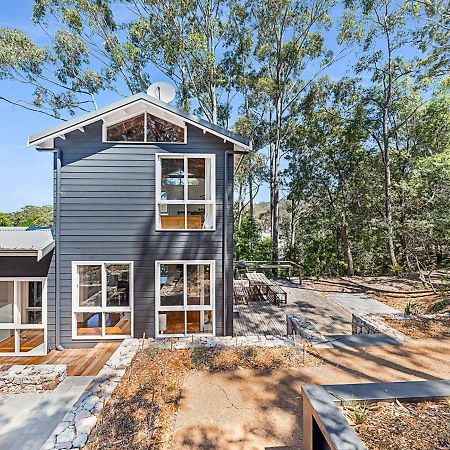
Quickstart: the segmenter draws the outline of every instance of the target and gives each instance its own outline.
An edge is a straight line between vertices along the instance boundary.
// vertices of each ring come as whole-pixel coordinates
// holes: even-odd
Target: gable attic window
[[[186,127],[180,126],[148,113],[143,113],[110,125],[106,126],[106,142],[132,142],[155,143],[186,143]]]

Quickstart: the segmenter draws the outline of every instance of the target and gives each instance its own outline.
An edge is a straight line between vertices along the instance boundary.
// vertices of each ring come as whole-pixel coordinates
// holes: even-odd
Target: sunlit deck
[[[276,305],[265,300],[259,301],[250,301],[246,304],[235,304],[233,310],[234,336],[263,335],[287,335],[286,315],[300,315],[313,323],[323,334],[351,334],[351,313],[320,293],[299,284],[283,280],[276,280],[277,284],[281,285],[288,293],[286,305]]]
[[[24,356],[18,357],[0,357],[0,366],[5,365],[18,364],[22,365],[33,364],[67,364],[68,376],[95,376],[118,347],[120,342],[107,343],[98,343],[95,347],[87,349],[67,349],[63,351],[52,350],[45,356],[34,356],[28,357]]]

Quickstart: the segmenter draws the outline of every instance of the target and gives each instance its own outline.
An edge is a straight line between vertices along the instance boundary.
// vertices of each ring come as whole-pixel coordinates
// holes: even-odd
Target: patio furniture
[[[281,303],[287,304],[287,293],[281,286],[274,284],[268,286],[267,298],[270,302],[278,305],[283,304]]]
[[[252,291],[254,297],[259,297],[260,299],[264,299],[264,296],[268,296],[268,287],[274,283],[266,277],[265,274],[257,272],[250,272],[245,274],[246,278],[249,280],[249,284]]]
[[[237,304],[248,304],[248,301],[253,299],[252,289],[248,286],[243,285],[239,284],[234,286],[234,303]]]

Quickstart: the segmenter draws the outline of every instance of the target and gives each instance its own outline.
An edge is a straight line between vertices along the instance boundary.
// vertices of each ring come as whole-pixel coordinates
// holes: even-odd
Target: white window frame
[[[133,261],[72,261],[72,340],[88,340],[92,341],[103,340],[117,340],[134,337],[134,265]],[[129,288],[130,304],[126,307],[106,307],[107,293],[105,288],[107,284],[106,270],[105,265],[115,265],[122,265],[126,264],[130,266],[129,281]],[[94,265],[101,266],[102,292],[102,306],[79,307],[79,301],[78,278],[78,267],[84,265]],[[105,330],[105,322],[103,319],[103,315],[110,312],[112,313],[119,312],[130,313],[131,331],[131,335],[106,335]],[[76,313],[98,313],[102,314],[102,335],[77,335],[77,326]]]
[[[216,163],[215,154],[177,153],[155,153],[156,172],[155,205],[155,231],[166,231],[211,232],[216,231]],[[161,200],[161,159],[184,159],[184,200]],[[205,159],[210,159],[210,182],[211,200],[188,200],[188,160],[192,158]],[[213,224],[212,228],[204,229],[203,228],[195,229],[187,228],[187,205],[212,205]],[[160,206],[164,204],[184,205],[185,211],[185,228],[170,229],[161,227],[160,222]]]
[[[215,286],[215,260],[162,260],[155,262],[155,338],[179,337],[196,336],[194,337],[209,336],[216,336],[216,321],[215,298],[216,291]],[[184,277],[183,302],[183,306],[160,306],[160,266],[166,264],[182,264]],[[187,305],[187,265],[199,265],[201,264],[210,265],[210,305]],[[185,313],[185,334],[161,334],[159,330],[159,311],[181,311]],[[212,311],[213,323],[213,329],[212,333],[187,333],[186,324],[187,324],[186,315],[188,311]]]
[[[179,145],[183,145],[187,144],[187,126],[185,122],[176,123],[176,121],[170,120],[148,111],[146,111],[137,113],[109,122],[106,120],[103,121],[102,130],[102,142],[106,143],[127,144],[158,144]],[[176,126],[183,128],[184,132],[184,137],[183,142],[152,141],[147,141],[147,114],[149,114],[159,118]],[[117,124],[125,121],[130,120],[141,115],[144,114],[144,141],[111,141],[107,139],[107,128]]]
[[[8,281],[14,283],[13,323],[0,323],[0,330],[14,330],[15,344],[15,349],[19,349],[19,351],[11,352],[0,352],[0,356],[43,356],[47,354],[47,277],[0,277],[0,281]],[[21,312],[18,303],[17,287],[19,282],[42,282],[42,324],[21,324]],[[34,349],[27,352],[20,352],[20,330],[27,330],[30,329],[39,329],[44,331],[44,342]]]

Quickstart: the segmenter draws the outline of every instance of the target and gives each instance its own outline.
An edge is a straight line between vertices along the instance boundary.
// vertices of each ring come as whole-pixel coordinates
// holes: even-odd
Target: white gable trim
[[[34,146],[38,147],[42,150],[49,150],[54,148],[49,146],[55,143],[51,141],[58,137],[62,137],[71,132],[77,130],[81,131],[84,127],[100,120],[107,121],[107,118],[119,111],[124,111],[126,116],[126,109],[131,107],[136,104],[141,103],[145,105],[145,109],[150,109],[154,115],[162,118],[171,121],[174,123],[182,121],[190,124],[204,131],[204,133],[209,133],[221,138],[226,142],[232,143],[241,147],[250,149],[250,146],[246,146],[241,142],[212,129],[204,126],[193,120],[183,117],[164,108],[150,102],[142,98],[140,98],[127,104],[77,123],[63,130],[57,131],[34,141],[32,143],[28,140],[27,146]],[[124,116],[117,121],[123,120]]]

